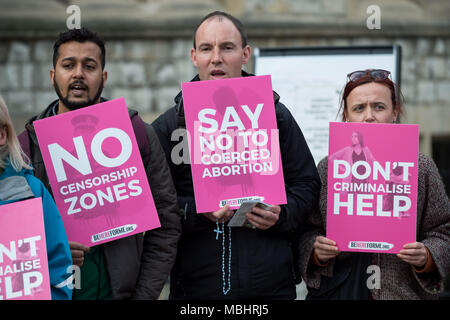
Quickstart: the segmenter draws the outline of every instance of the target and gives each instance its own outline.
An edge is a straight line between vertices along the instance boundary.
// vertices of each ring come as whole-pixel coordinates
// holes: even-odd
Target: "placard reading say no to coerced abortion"
[[[415,242],[416,238],[418,147],[419,130],[417,125],[356,123],[330,123],[330,136],[328,164],[327,217],[327,237],[335,241],[340,251],[380,252],[389,253],[398,253],[405,244]]]
[[[69,240],[91,246],[149,230],[160,226],[158,217],[124,98],[120,98],[37,121],[34,124],[45,165],[56,203],[63,219]]]
[[[239,207],[243,201],[254,200],[275,205],[286,203],[286,198],[279,143],[278,131],[270,76],[253,76],[229,79],[191,82],[182,84],[184,108],[186,120],[186,127],[190,138],[189,143],[191,166],[197,213],[214,211],[227,204],[233,209]]]

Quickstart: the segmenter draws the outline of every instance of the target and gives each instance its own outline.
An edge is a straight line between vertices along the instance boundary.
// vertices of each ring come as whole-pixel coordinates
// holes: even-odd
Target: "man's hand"
[[[213,222],[226,222],[233,216],[234,212],[235,211],[229,210],[229,205],[225,205],[225,206],[218,210],[214,212],[201,213],[204,215],[204,216]]]
[[[85,246],[80,243],[71,241],[69,241],[69,245],[72,257],[73,263],[73,264],[78,266],[80,267],[83,265],[84,261],[84,254],[88,252],[89,252],[90,248]]]
[[[281,210],[280,206],[274,205],[267,210],[262,209],[256,206],[252,208],[252,212],[247,212],[246,217],[252,225],[261,230],[266,230],[274,225],[278,221]]]

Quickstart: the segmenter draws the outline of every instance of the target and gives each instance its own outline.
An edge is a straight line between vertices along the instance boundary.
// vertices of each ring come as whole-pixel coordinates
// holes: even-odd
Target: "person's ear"
[[[394,114],[394,116],[393,123],[397,123],[398,122],[397,119],[398,121],[399,108],[397,108],[399,107],[395,108],[393,112]]]
[[[190,55],[191,53],[191,59],[193,63],[194,66],[197,67],[198,67],[197,61],[196,58],[196,50],[195,48],[191,48]]]
[[[55,69],[51,69],[50,72],[50,80],[53,87],[54,85],[54,79],[55,73]]]
[[[3,125],[0,130],[0,146],[4,146],[7,142],[8,135],[7,134],[7,126],[5,125]]]
[[[103,76],[103,88],[105,88],[106,80],[107,82],[108,75],[107,71],[103,71],[102,78]]]
[[[248,45],[247,45],[243,48],[243,52],[242,63],[243,65],[247,64],[247,63],[249,60],[251,56],[251,47]]]
[[[346,111],[344,108],[342,116],[342,121],[344,122],[348,122],[347,117]]]

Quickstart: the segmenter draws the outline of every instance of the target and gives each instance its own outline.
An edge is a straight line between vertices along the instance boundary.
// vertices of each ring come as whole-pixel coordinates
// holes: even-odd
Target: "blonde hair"
[[[5,127],[6,129],[7,141],[4,146],[0,146],[0,168],[4,169],[7,164],[7,157],[9,157],[9,162],[16,172],[18,172],[25,168],[26,169],[32,169],[29,163],[29,159],[23,151],[18,140],[11,118],[9,114],[8,109],[1,95],[0,97],[0,126]]]

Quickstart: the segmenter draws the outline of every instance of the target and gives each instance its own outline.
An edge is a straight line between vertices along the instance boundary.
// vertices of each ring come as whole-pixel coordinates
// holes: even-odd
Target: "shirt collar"
[[[59,100],[55,101],[55,102],[52,107],[52,112],[51,116],[53,116],[57,115],[57,109],[59,104]]]

